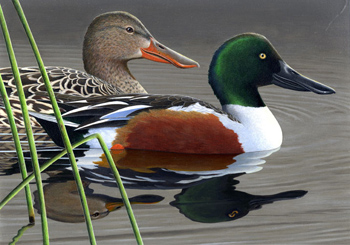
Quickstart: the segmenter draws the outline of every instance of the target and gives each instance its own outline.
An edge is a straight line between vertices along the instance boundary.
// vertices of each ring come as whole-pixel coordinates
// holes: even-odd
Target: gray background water
[[[177,210],[167,205],[178,191],[169,191],[164,201],[157,205],[145,206],[135,206],[135,213],[146,244],[231,244],[235,243],[276,244],[346,244],[350,242],[349,157],[349,133],[350,21],[348,1],[339,0],[273,0],[161,1],[111,1],[69,0],[51,1],[25,0],[22,4],[46,65],[58,65],[82,69],[81,54],[82,39],[86,28],[94,16],[111,10],[125,10],[137,16],[160,42],[198,61],[201,65],[200,69],[180,70],[168,65],[139,60],[131,62],[130,70],[150,93],[170,93],[191,95],[219,105],[207,82],[207,71],[212,54],[221,43],[232,36],[244,32],[255,32],[265,35],[273,44],[288,64],[303,74],[333,87],[338,93],[329,97],[286,90],[272,86],[261,89],[262,96],[279,121],[284,133],[284,141],[281,150],[267,158],[263,170],[257,173],[241,176],[239,189],[254,194],[268,194],[294,189],[309,190],[308,194],[301,199],[273,204],[252,212],[246,217],[233,222],[210,224],[195,223],[180,215]],[[125,211],[120,211],[94,223],[97,239],[100,244],[135,244]],[[0,243],[7,243],[27,220],[24,198],[20,195],[0,212]],[[35,63],[10,0],[0,0],[6,16],[20,66],[34,65]],[[50,221],[50,237],[53,244],[85,244],[88,242],[84,224],[75,225]],[[18,182],[19,175],[0,177],[0,197],[4,197]],[[23,235],[22,241],[26,244],[41,244],[40,224]],[[9,66],[3,41],[0,38],[0,67]],[[130,196],[142,191],[128,190]]]

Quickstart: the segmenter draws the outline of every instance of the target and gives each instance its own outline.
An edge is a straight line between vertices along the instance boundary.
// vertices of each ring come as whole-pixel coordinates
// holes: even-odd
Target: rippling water
[[[211,57],[216,48],[229,37],[247,31],[258,32],[268,37],[288,64],[305,75],[333,87],[338,92],[334,95],[324,96],[307,93],[300,93],[271,86],[261,89],[262,96],[280,123],[284,134],[282,149],[268,156],[242,157],[231,156],[227,159],[209,159],[217,164],[214,170],[204,164],[208,159],[194,158],[182,159],[177,156],[150,156],[137,161],[141,166],[130,165],[129,159],[140,157],[135,152],[125,156],[116,156],[124,179],[145,244],[231,244],[235,243],[260,244],[346,244],[350,242],[349,155],[349,104],[350,51],[349,46],[349,6],[342,12],[347,1],[279,1],[275,0],[245,1],[106,1],[63,1],[55,2],[27,0],[23,4],[46,65],[59,65],[82,69],[80,44],[86,27],[92,18],[98,14],[113,10],[126,10],[139,17],[154,36],[162,43],[198,61],[201,65],[200,69],[179,70],[171,66],[139,60],[131,62],[130,70],[150,93],[170,93],[191,95],[219,105],[207,82],[207,72]],[[99,210],[101,218],[93,222],[98,244],[135,244],[125,209],[121,205],[119,192],[109,180],[109,171],[101,159],[101,152],[80,152],[79,160],[92,208]],[[50,207],[49,216],[50,240],[51,244],[87,244],[88,240],[85,223],[69,223],[79,215],[79,204],[70,190],[74,189],[65,160],[63,160],[44,174],[48,206],[58,204]],[[20,228],[27,223],[26,208],[23,192],[0,211],[0,244],[10,242]],[[25,66],[36,64],[9,1],[1,4],[6,15],[20,65]],[[13,153],[2,151],[0,186],[0,198],[4,196],[19,183],[20,176],[16,167]],[[26,244],[41,244],[40,218],[38,214],[36,226],[26,231],[20,241]],[[277,194],[282,199],[256,209],[263,197]],[[0,40],[0,67],[8,66],[4,42]],[[101,208],[107,203],[118,209],[105,216]],[[231,221],[223,220],[221,210],[232,216]],[[1,142],[0,148],[11,149],[10,142]],[[176,159],[190,164],[179,168]],[[241,211],[248,208],[248,203],[253,206],[249,212]],[[48,153],[42,152],[41,158],[48,158]],[[284,193],[301,189],[308,193],[298,192]],[[195,203],[200,198],[206,203]],[[243,170],[249,174],[239,175]],[[152,158],[152,163],[143,161]]]

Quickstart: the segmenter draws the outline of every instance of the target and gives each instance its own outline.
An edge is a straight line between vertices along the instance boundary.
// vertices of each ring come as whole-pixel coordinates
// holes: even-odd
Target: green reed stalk
[[[12,0],[13,3],[20,19],[22,23],[28,38],[33,50],[35,56],[48,93],[59,128],[67,153],[71,163],[73,173],[78,189],[78,191],[82,205],[85,219],[89,236],[90,242],[92,244],[96,244],[95,234],[94,236],[93,228],[84,189],[80,176],[73,150],[60,111],[56,100],[54,94],[54,92],[51,86],[44,64],[42,60],[37,46],[29,26],[22,8],[18,0]]]
[[[33,227],[34,225],[35,224],[31,224],[24,226],[20,229],[15,237],[14,236],[12,242],[9,243],[9,245],[15,245],[23,235],[26,230]]]
[[[14,118],[13,116],[11,107],[2,78],[0,73],[0,90],[1,94],[8,118],[12,134],[13,139],[15,146],[22,179],[24,179],[28,176],[24,157],[19,137]],[[27,185],[25,187],[25,193],[29,218],[29,223],[35,223],[35,217],[33,204],[30,187],[31,186]],[[3,22],[3,14],[0,5],[0,16],[1,20],[0,21]]]
[[[47,220],[45,204],[43,188],[37,155],[35,143],[32,130],[25,98],[25,96],[22,85],[18,68],[11,42],[10,36],[7,27],[3,13],[1,8],[1,14],[2,18],[1,25],[4,36],[8,54],[9,56],[12,69],[16,83],[17,90],[21,105],[22,112],[25,126],[29,145],[34,173],[35,175],[38,194],[40,198],[40,204],[42,211],[41,215],[43,243],[48,245],[49,241],[48,224]]]
[[[128,215],[133,229],[134,234],[138,244],[143,244],[142,238],[139,229],[134,215],[126,192],[124,187],[119,173],[115,165],[112,157],[108,148],[106,144],[102,138],[101,135],[97,134],[96,138],[98,139],[101,146],[103,150],[111,169],[117,182],[118,187],[120,191],[124,204],[127,210]]]

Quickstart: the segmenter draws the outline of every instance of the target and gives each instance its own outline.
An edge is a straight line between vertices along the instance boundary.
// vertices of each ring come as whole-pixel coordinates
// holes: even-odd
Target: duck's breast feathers
[[[117,135],[111,146],[120,145],[130,149],[139,149],[155,151],[173,152],[195,154],[219,154],[240,153],[244,152],[241,144],[238,139],[238,135],[233,131],[229,129],[223,124],[218,115],[209,113],[203,113],[203,111],[209,111],[213,112],[211,108],[206,109],[202,108],[200,111],[192,110],[186,111],[176,108],[181,110],[164,109],[152,110],[147,112],[143,112],[130,119],[126,126],[117,129]],[[199,107],[197,102],[189,107]]]

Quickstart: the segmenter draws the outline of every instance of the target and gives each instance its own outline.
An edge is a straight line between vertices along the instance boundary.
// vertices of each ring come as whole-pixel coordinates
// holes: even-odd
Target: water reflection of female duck
[[[76,223],[85,221],[81,205],[80,197],[77,191],[75,180],[70,180],[62,182],[62,179],[56,179],[57,182],[52,182],[56,178],[51,178],[51,182],[44,186],[44,190],[46,209],[48,218],[58,221],[63,222]],[[111,212],[119,209],[124,205],[122,199],[100,194],[95,194],[93,190],[89,186],[90,182],[84,181],[84,189],[86,194],[90,215],[92,219],[100,219],[106,217]],[[139,195],[134,197],[129,198],[130,204],[153,204],[161,201],[165,198],[157,195]],[[35,202],[34,207],[40,212],[40,206],[38,203],[37,191],[34,192]]]
[[[159,62],[171,64],[180,68],[184,68],[199,67],[198,63],[170,49],[157,41],[140,21],[134,16],[125,12],[118,11],[103,14],[95,18],[88,28],[84,38],[83,55],[84,67],[86,72],[64,67],[46,67],[54,91],[59,93],[76,95],[86,97],[127,93],[147,93],[146,91],[130,72],[126,62],[135,59],[143,58]],[[47,113],[51,111],[49,104],[40,102],[35,99],[35,93],[41,91],[46,91],[39,69],[34,67],[20,68],[21,77],[26,95],[28,98],[27,103],[36,111]],[[1,68],[0,72],[5,83],[10,97],[17,95],[17,91],[11,68]],[[15,99],[12,100],[14,106],[18,106]]]
[[[258,87],[273,84],[289,89],[300,91],[310,91],[320,94],[331,94],[335,92],[332,88],[305,77],[295,71],[285,63],[267,39],[261,35],[250,33],[235,36],[223,44],[215,53],[209,69],[209,82],[222,106],[222,110],[200,100],[184,96],[162,95],[128,95],[86,99],[65,103],[63,107],[68,111],[63,116],[72,122],[67,122],[72,139],[78,139],[85,135],[100,132],[111,148],[125,147],[125,148],[196,154],[229,154],[269,150],[280,147],[282,140],[282,132],[277,121],[263,101],[258,91]],[[57,136],[58,129],[53,124],[52,118],[45,115],[35,114],[39,121],[58,145],[62,145],[61,137]],[[100,146],[96,141],[91,141],[87,144],[92,148]]]

